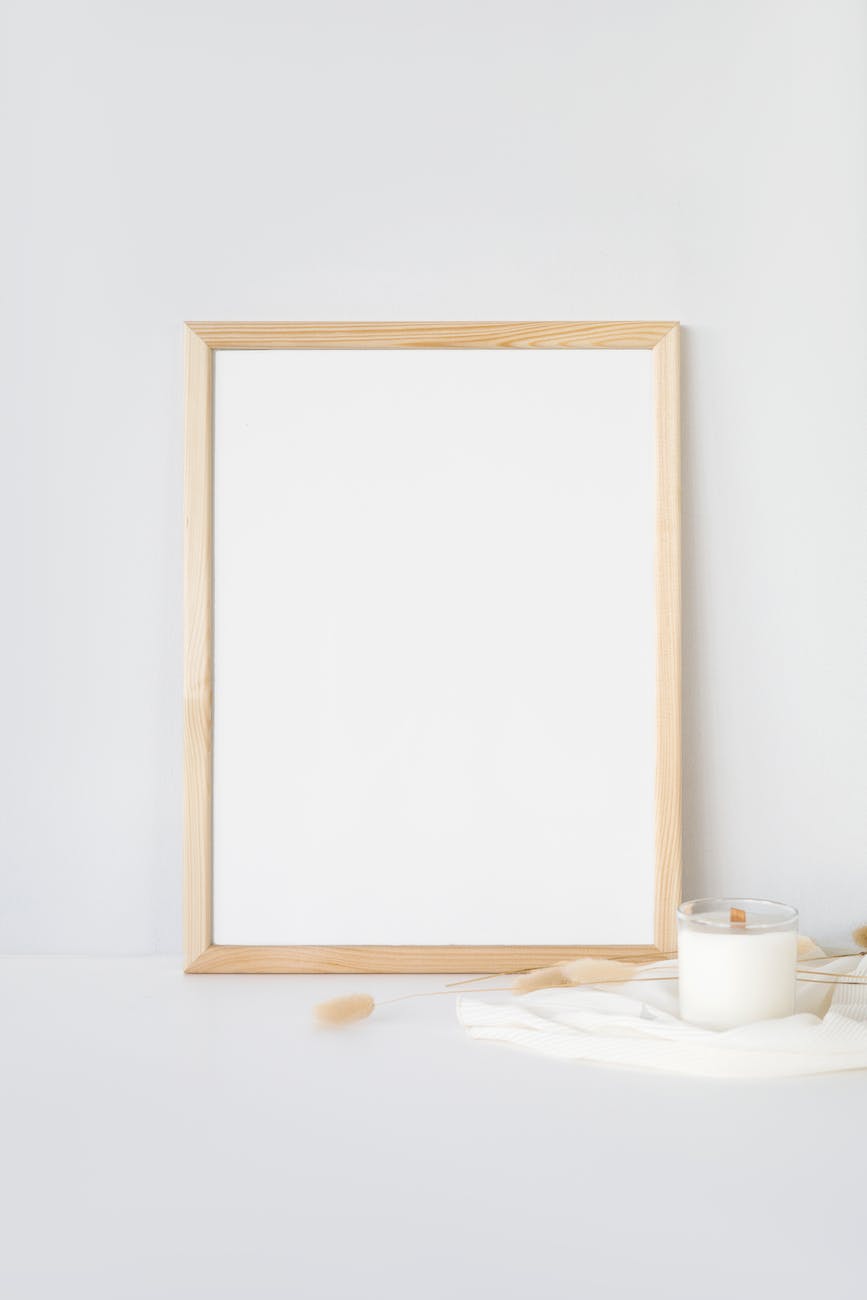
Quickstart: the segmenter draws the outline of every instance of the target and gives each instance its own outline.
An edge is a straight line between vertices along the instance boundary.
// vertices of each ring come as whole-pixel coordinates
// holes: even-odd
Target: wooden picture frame
[[[186,325],[184,640],[184,926],[185,970],[191,973],[385,972],[486,972],[523,970],[582,955],[606,955],[640,961],[667,955],[675,946],[675,909],[680,897],[681,865],[681,597],[679,327],[675,322],[284,323],[193,322]],[[656,527],[655,550],[656,652],[655,888],[653,945],[595,946],[356,946],[326,947],[214,945],[212,921],[213,608],[214,560],[213,471],[214,352],[226,349],[368,349],[372,348],[531,348],[644,349],[652,352],[656,457]]]

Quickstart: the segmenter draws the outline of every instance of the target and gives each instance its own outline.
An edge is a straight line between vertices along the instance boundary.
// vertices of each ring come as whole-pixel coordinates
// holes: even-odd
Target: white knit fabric
[[[698,1076],[752,1078],[810,1074],[867,1068],[867,984],[798,983],[796,1014],[788,1018],[757,1023],[722,1032],[696,1028],[678,1019],[677,980],[653,982],[634,979],[625,984],[546,989],[504,1000],[465,994],[458,1000],[458,1018],[473,1038],[506,1043],[548,1056]],[[867,957],[847,957],[809,964],[810,971],[867,975]],[[640,969],[640,975],[677,973],[675,960]]]

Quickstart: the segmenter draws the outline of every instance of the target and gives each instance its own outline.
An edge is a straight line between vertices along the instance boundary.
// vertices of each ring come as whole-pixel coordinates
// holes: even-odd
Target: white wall
[[[179,948],[181,832],[181,323],[184,318],[680,318],[685,334],[685,890],[747,891],[799,901],[809,930],[834,939],[867,915],[867,367],[866,7],[858,0],[441,0],[434,5],[414,0],[151,0],[134,5],[108,0],[6,0],[5,116],[7,131],[0,518],[4,616],[0,653],[0,946],[9,951],[138,952]]]

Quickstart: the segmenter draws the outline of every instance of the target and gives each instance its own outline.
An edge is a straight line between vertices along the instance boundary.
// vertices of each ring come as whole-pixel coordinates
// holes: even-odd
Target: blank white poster
[[[653,935],[655,711],[654,460],[650,354],[646,351],[448,350],[226,351],[215,354],[214,941],[219,944],[650,944]]]

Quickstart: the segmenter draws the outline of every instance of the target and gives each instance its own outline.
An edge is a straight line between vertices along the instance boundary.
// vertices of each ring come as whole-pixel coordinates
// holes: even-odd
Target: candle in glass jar
[[[678,963],[680,1018],[699,1027],[722,1030],[761,1020],[793,1015],[798,932],[798,912],[788,905],[753,899],[705,899],[682,904],[678,910]]]

